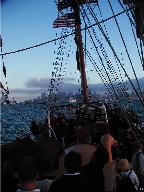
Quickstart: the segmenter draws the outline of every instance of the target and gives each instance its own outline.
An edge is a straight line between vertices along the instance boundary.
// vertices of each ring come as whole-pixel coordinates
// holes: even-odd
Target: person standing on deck
[[[53,183],[50,188],[50,192],[61,192],[59,191],[66,192],[73,192],[77,191],[79,192],[83,192],[84,190],[83,183],[84,185],[83,178],[84,178],[80,172],[81,166],[81,160],[82,162],[81,155],[79,153],[72,151],[70,151],[66,156],[64,160],[64,165],[67,171],[67,173],[63,175],[58,179],[56,179]]]
[[[116,176],[116,162],[117,161],[113,160],[112,152],[112,148],[116,143],[117,145],[117,141],[110,135],[112,134],[104,134],[101,138],[101,143],[103,147],[108,153],[108,161],[105,165],[103,169],[103,172],[105,180],[105,191],[108,192],[115,192],[116,190],[116,184],[115,180]]]

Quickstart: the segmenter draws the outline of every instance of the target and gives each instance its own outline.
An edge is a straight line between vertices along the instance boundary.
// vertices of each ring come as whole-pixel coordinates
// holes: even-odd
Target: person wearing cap
[[[139,185],[139,181],[137,176],[135,172],[134,171],[133,169],[132,171],[132,167],[131,165],[127,159],[122,159],[118,162],[117,163],[117,167],[118,177],[123,176],[121,177],[127,176],[131,179],[132,183],[133,183],[136,190],[137,191],[138,191]]]

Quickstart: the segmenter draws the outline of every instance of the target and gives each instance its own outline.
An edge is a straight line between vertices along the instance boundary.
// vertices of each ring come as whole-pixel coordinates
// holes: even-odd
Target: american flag
[[[68,13],[56,19],[53,24],[53,28],[64,27],[75,27],[75,14],[73,13]]]

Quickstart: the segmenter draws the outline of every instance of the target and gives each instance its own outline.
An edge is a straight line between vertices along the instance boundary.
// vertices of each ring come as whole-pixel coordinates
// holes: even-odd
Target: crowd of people
[[[60,164],[58,164],[52,175],[48,174],[43,176],[39,173],[39,165],[37,160],[33,157],[25,155],[18,160],[17,163],[11,161],[7,161],[2,165],[1,188],[3,192],[43,192],[67,192],[65,191],[74,192],[81,192],[85,191],[96,192],[121,192],[125,191],[129,192],[144,191],[144,150],[143,145],[134,143],[127,127],[127,123],[121,120],[117,114],[113,112],[113,116],[109,121],[109,127],[106,121],[102,126],[101,132],[97,133],[99,137],[99,141],[96,141],[96,135],[92,128],[90,130],[84,118],[80,119],[82,111],[78,113],[78,119],[71,119],[67,120],[63,115],[59,115],[58,118],[51,117],[51,126],[53,127],[57,140],[60,144],[62,149],[60,156],[64,153],[64,163],[65,171],[61,174],[58,173]],[[71,144],[80,142],[81,143],[89,143],[89,145],[95,145],[95,151],[91,154],[91,158],[87,164],[83,164],[83,155],[76,150],[73,149],[66,153],[65,148]],[[49,130],[44,128],[42,134],[35,122],[32,122],[31,130],[37,140],[41,139],[41,137],[49,137]],[[91,118],[91,122],[95,122]],[[79,128],[80,122],[82,126]],[[89,153],[89,151],[85,151],[85,153]],[[79,120],[78,124],[75,122]],[[93,123],[92,127],[96,125]],[[47,173],[49,170],[45,170]]]

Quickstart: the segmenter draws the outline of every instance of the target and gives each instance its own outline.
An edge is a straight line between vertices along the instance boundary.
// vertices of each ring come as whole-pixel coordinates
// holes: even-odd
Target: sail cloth
[[[56,19],[53,24],[53,28],[66,27],[75,27],[75,15],[73,11],[72,13],[68,13]]]

